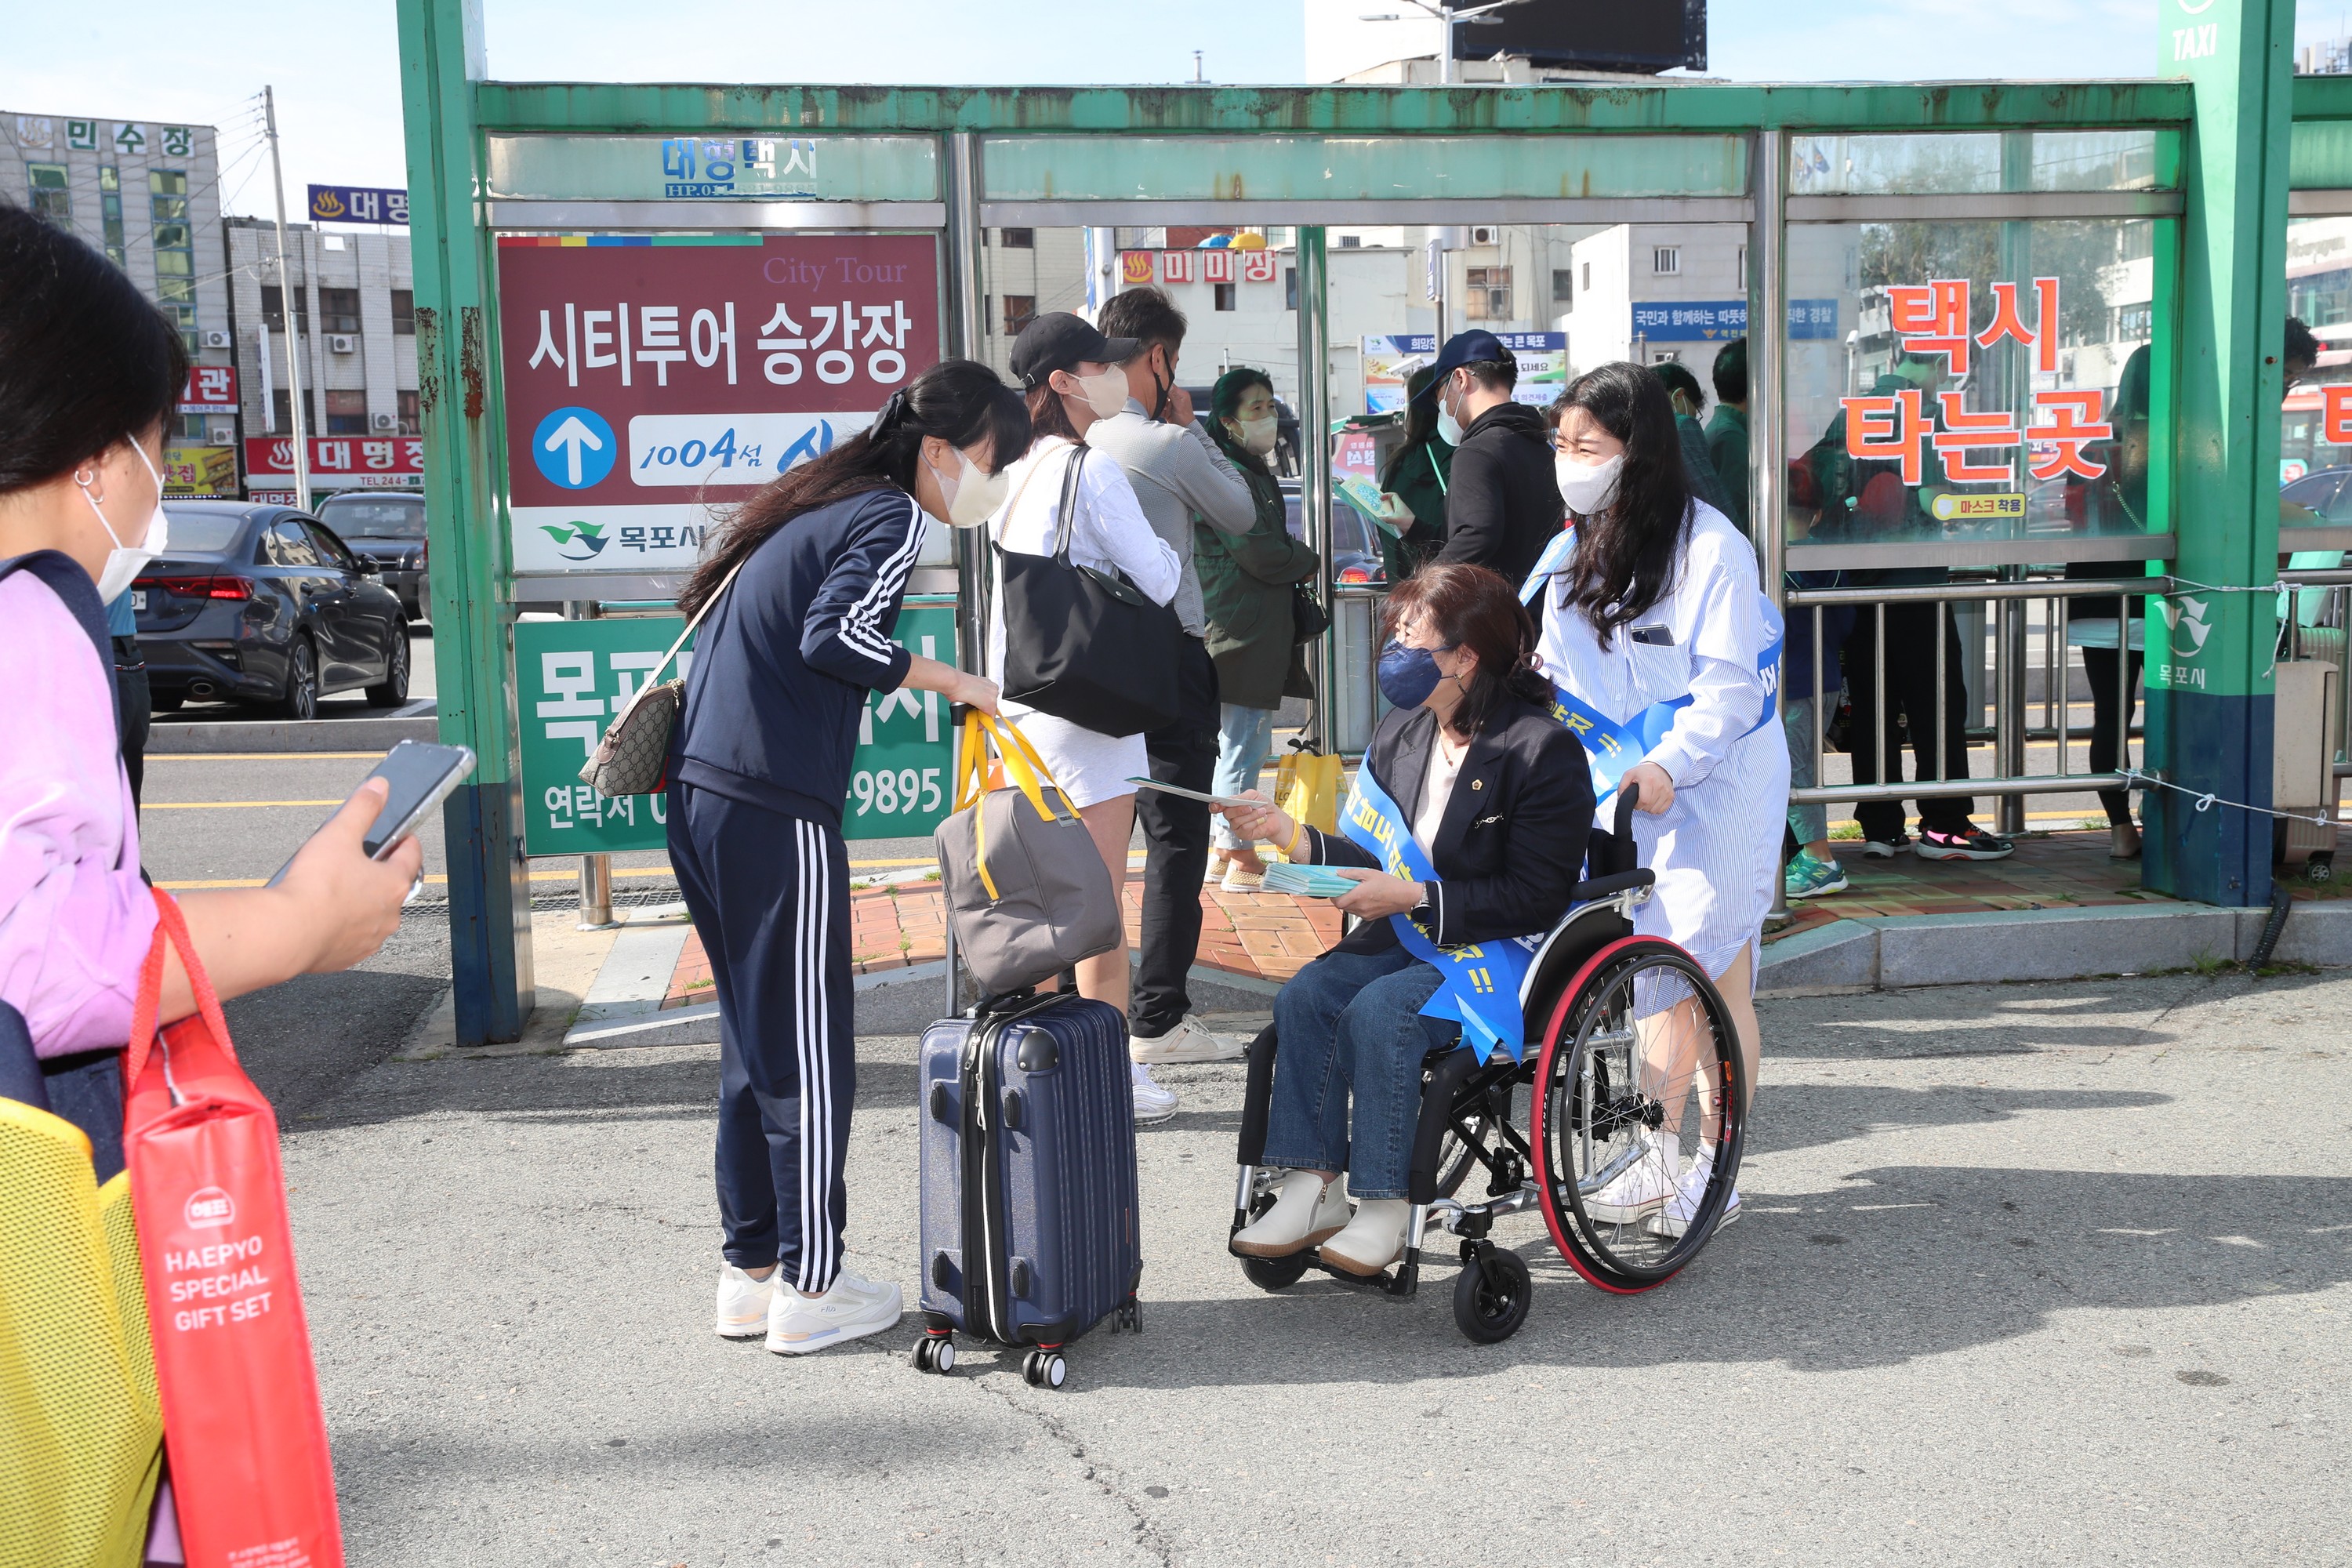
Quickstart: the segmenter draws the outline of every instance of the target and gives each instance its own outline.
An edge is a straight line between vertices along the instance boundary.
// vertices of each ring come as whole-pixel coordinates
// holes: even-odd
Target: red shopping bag
[[[225,1020],[173,899],[154,889],[161,923],[142,975],[123,1075],[127,1088],[125,1144],[174,1500],[189,1568],[339,1568],[343,1562],[329,1447],[294,1263],[275,1113],[236,1062]],[[200,1012],[156,1035],[166,940],[179,952]]]

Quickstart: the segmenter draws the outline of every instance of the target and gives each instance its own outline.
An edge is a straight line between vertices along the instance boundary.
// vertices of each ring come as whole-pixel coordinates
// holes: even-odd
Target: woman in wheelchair
[[[1774,704],[1782,624],[1761,589],[1754,548],[1721,513],[1688,493],[1672,405],[1662,381],[1646,367],[1619,362],[1585,374],[1553,405],[1557,473],[1571,524],[1530,575],[1523,595],[1540,601],[1542,666],[1591,750],[1596,793],[1637,787],[1636,848],[1656,877],[1654,895],[1635,915],[1635,931],[1677,942],[1715,983],[1737,1037],[1743,1115],[1753,1092],[1759,1047],[1752,997],[1757,948],[1777,882],[1790,765]],[[1721,1116],[1712,1107],[1689,1163],[1678,1162],[1679,1120],[1672,1114],[1646,1136],[1650,1151],[1585,1200],[1586,1212],[1605,1224],[1639,1220],[1667,1236],[1682,1236],[1706,1189]],[[1713,1026],[1695,993],[1664,1008],[1636,1007],[1642,1077],[1670,1084],[1689,1078]],[[1723,1201],[1720,1224],[1737,1214],[1736,1186]]]
[[[1332,866],[1358,885],[1335,902],[1361,923],[1285,985],[1274,1006],[1277,1040],[1263,1163],[1289,1171],[1271,1208],[1233,1237],[1233,1250],[1249,1258],[1286,1258],[1318,1247],[1326,1265],[1356,1276],[1376,1277],[1403,1255],[1409,1218],[1409,1175],[1422,1103],[1424,1058],[1455,1046],[1463,1026],[1421,1015],[1443,983],[1439,969],[1409,952],[1398,927],[1408,921],[1442,948],[1549,931],[1566,913],[1585,858],[1594,807],[1590,775],[1578,741],[1551,713],[1549,688],[1535,668],[1536,627],[1506,580],[1483,567],[1448,563],[1426,567],[1399,586],[1387,602],[1379,683],[1394,709],[1380,723],[1363,763],[1391,812],[1389,827],[1408,834],[1436,879],[1423,882],[1388,874],[1379,858],[1351,839],[1301,825],[1269,803],[1225,809],[1237,833],[1273,844],[1294,860]]]

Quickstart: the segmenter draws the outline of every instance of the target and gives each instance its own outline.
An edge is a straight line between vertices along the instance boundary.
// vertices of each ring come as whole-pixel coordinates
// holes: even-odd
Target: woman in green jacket
[[[1222,704],[1220,744],[1213,792],[1229,796],[1259,787],[1259,774],[1270,750],[1274,714],[1286,696],[1313,695],[1293,615],[1293,586],[1315,575],[1318,556],[1287,532],[1284,497],[1267,461],[1276,437],[1277,408],[1271,382],[1263,370],[1237,366],[1222,376],[1213,389],[1208,427],[1214,441],[1247,480],[1256,507],[1254,525],[1241,536],[1227,535],[1195,519],[1193,560],[1203,594],[1207,647],[1217,670]],[[1255,890],[1265,869],[1250,842],[1239,839],[1219,815],[1207,875],[1227,891]]]
[[[1437,554],[1445,541],[1446,494],[1454,449],[1437,432],[1438,398],[1419,395],[1430,378],[1430,367],[1423,366],[1408,377],[1403,444],[1393,452],[1380,475],[1380,486],[1412,513],[1411,522],[1397,537],[1382,530],[1380,540],[1390,583],[1392,586]]]

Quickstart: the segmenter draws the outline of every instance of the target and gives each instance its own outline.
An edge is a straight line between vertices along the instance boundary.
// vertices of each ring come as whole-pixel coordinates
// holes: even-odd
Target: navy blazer
[[[1588,757],[1580,741],[1544,708],[1507,695],[1469,745],[1429,856],[1436,876],[1424,921],[1441,947],[1547,931],[1565,915],[1584,866],[1595,810]],[[1437,723],[1433,711],[1420,707],[1384,715],[1363,763],[1410,819],[1420,807]],[[1308,827],[1301,857],[1318,863],[1381,868],[1375,857],[1351,840]],[[1384,919],[1361,923],[1341,941],[1340,951],[1382,952],[1399,942],[1393,925]]]

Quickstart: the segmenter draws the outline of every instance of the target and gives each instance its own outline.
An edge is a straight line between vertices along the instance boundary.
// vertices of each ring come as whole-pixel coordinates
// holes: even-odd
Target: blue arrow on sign
[[[617,457],[617,445],[612,426],[594,411],[579,405],[555,408],[541,421],[532,437],[531,454],[538,468],[550,482],[567,489],[583,489],[596,485],[611,472]]]

